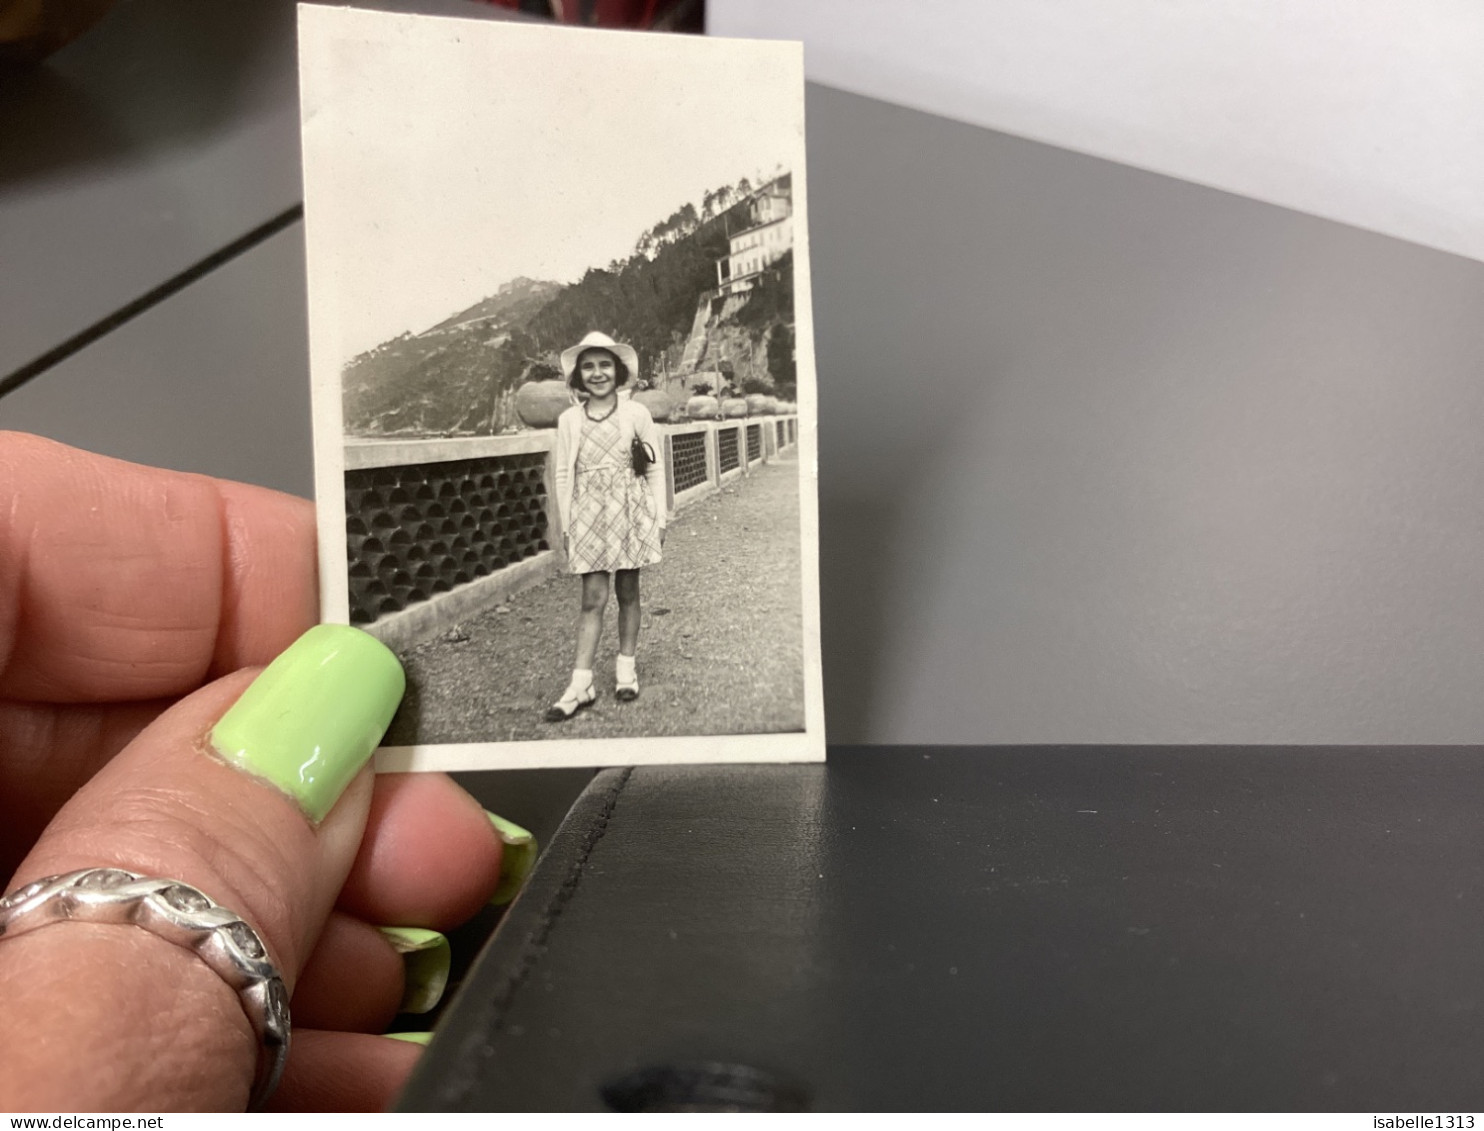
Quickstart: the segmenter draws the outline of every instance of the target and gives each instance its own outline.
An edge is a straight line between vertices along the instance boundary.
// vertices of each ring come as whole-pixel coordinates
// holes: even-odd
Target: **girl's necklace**
[[[588,404],[584,403],[584,414],[588,420],[595,423],[604,421],[613,415],[617,407],[617,400],[615,399],[612,405],[604,415],[594,418],[588,410]]]

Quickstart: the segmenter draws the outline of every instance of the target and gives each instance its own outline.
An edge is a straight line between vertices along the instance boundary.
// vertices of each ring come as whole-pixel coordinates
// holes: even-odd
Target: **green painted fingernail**
[[[432,1040],[433,1032],[399,1032],[384,1034],[384,1036],[390,1039],[398,1040],[425,1046]]]
[[[380,931],[403,958],[405,969],[404,992],[398,1012],[420,1014],[432,1010],[441,999],[448,983],[451,963],[451,948],[445,936],[433,930],[419,928],[379,927]]]
[[[304,634],[259,675],[211,731],[210,741],[217,754],[229,764],[274,785],[296,801],[313,822],[321,821],[375,750],[402,697],[406,682],[400,663],[388,648],[366,632],[343,625],[318,625]]]
[[[502,855],[501,872],[496,890],[489,901],[492,906],[502,906],[512,901],[518,893],[533,869],[538,853],[538,844],[532,833],[518,825],[486,810],[486,814],[502,843]]]

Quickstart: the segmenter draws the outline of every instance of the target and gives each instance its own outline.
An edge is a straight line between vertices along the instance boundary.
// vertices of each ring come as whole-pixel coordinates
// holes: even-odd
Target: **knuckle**
[[[91,866],[112,866],[147,875],[179,880],[196,887],[218,903],[249,920],[266,938],[279,962],[297,970],[301,956],[296,940],[300,937],[294,845],[277,830],[271,830],[246,806],[213,804],[212,799],[192,790],[152,785],[132,785],[111,792],[101,805],[75,817],[64,808],[46,839],[61,846],[61,858],[46,865],[52,873]]]

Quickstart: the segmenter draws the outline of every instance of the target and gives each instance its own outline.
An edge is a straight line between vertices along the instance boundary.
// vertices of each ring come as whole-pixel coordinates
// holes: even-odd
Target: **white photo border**
[[[568,739],[382,747],[375,758],[378,771],[466,770],[697,763],[807,762],[824,760],[826,747],[820,633],[817,397],[809,247],[802,44],[792,42],[737,40],[562,28],[493,20],[409,15],[300,3],[299,10],[300,74],[311,380],[322,621],[349,624],[349,602],[342,383],[344,314],[335,279],[342,265],[337,239],[318,219],[321,209],[333,207],[335,185],[320,157],[335,144],[333,69],[324,60],[355,42],[402,43],[426,66],[439,43],[481,38],[494,49],[546,52],[559,60],[577,35],[618,60],[652,67],[675,52],[710,52],[719,64],[738,56],[767,55],[773,66],[786,68],[797,108],[797,131],[785,166],[792,174],[797,429],[800,518],[804,730],[779,733]]]

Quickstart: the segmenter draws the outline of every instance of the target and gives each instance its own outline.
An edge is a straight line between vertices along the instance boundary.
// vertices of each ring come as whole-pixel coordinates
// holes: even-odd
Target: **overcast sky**
[[[325,7],[300,8],[306,197],[313,333],[330,335],[342,361],[405,330],[420,331],[493,292],[516,276],[572,282],[588,268],[631,255],[637,236],[689,200],[699,208],[704,191],[778,169],[803,169],[802,60],[796,45],[541,27],[476,20],[429,19]]]

